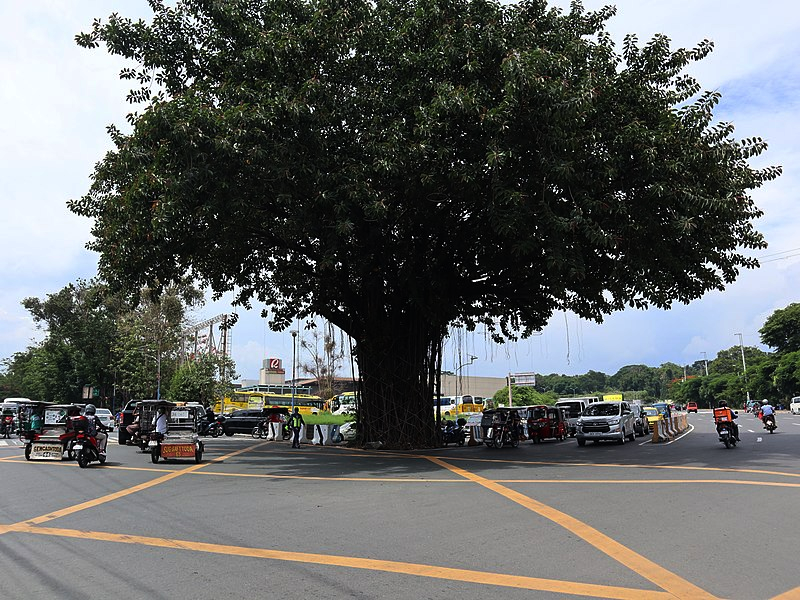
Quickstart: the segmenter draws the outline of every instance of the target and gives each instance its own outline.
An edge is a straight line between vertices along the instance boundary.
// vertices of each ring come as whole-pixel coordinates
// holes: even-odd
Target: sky
[[[608,316],[602,324],[584,321],[569,313],[555,313],[540,335],[513,343],[494,345],[483,332],[456,332],[446,341],[443,368],[466,375],[503,377],[508,373],[580,374],[592,370],[613,374],[626,364],[690,364],[740,343],[761,347],[758,331],[772,312],[800,299],[800,209],[795,190],[800,189],[800,6],[791,0],[619,0],[616,15],[606,26],[619,46],[625,33],[636,33],[641,44],[657,33],[665,33],[676,47],[692,47],[705,38],[714,41],[715,52],[689,70],[705,89],[722,92],[715,118],[735,124],[737,139],[758,136],[769,142],[769,151],[751,163],[755,166],[782,165],[783,175],[752,194],[765,215],[755,223],[770,245],[766,250],[748,254],[761,259],[761,269],[744,271],[724,292],[713,292],[688,305],[677,304],[670,310],[628,310]],[[90,28],[93,19],[115,13],[136,18],[150,16],[146,0],[0,0],[0,110],[0,197],[2,204],[0,257],[0,360],[43,339],[21,302],[26,296],[44,298],[80,278],[89,279],[96,274],[97,256],[85,249],[92,223],[71,213],[65,203],[87,192],[94,165],[111,146],[105,127],[112,124],[125,128],[127,83],[118,80],[118,71],[125,63],[100,49],[90,51],[77,47],[73,36]],[[288,371],[292,360],[292,335],[270,332],[256,305],[253,311],[236,310],[240,320],[230,333],[231,354],[243,379],[256,379],[264,358],[281,358]],[[230,298],[206,305],[195,317],[198,321],[231,311]],[[613,3],[584,0],[587,10]],[[567,0],[550,3],[567,8]],[[298,363],[309,360],[298,351]]]

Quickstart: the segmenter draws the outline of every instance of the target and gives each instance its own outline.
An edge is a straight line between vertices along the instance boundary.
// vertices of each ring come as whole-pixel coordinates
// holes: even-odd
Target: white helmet
[[[91,416],[96,414],[96,409],[95,405],[91,404],[87,404],[84,410],[84,414],[87,415]]]
[[[762,405],[765,405],[769,403],[767,399],[763,399],[761,402]]]

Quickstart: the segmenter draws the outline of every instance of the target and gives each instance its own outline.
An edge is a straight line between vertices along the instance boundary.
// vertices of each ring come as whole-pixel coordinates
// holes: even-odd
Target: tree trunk
[[[403,312],[399,317],[371,320],[364,331],[363,339],[357,341],[356,352],[361,380],[360,425],[359,434],[363,443],[380,442],[383,447],[398,449],[433,447],[438,443],[433,405],[436,384],[439,378],[441,343],[445,329],[431,324],[418,315]]]

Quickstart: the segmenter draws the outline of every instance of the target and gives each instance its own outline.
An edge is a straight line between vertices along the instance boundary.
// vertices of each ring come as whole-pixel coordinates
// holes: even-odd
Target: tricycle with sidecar
[[[562,409],[556,406],[539,405],[530,407],[529,406],[527,423],[528,435],[535,444],[549,438],[554,438],[559,441],[566,439],[568,430],[565,417]]]
[[[76,432],[72,426],[71,418],[80,415],[80,407],[73,404],[53,404],[42,402],[31,402],[20,406],[19,412],[20,434],[20,439],[25,442],[25,459],[30,460],[63,460],[65,453],[69,459],[74,458],[72,446],[75,442]]]
[[[202,416],[200,407],[193,405],[179,406],[174,403],[166,401],[142,401],[137,406],[140,412],[141,435],[146,437],[152,463],[157,463],[160,459],[165,460],[179,458],[187,458],[194,459],[196,463],[201,463],[204,447],[204,443],[199,439],[198,432],[199,421]],[[166,434],[162,434],[156,431],[155,422],[161,408],[165,411],[168,425]]]
[[[521,416],[518,409],[514,408],[500,407],[489,411],[484,411],[483,415],[486,420],[491,419],[488,427],[484,435],[484,442],[487,447],[500,448],[506,445],[518,447],[520,440],[524,438]]]

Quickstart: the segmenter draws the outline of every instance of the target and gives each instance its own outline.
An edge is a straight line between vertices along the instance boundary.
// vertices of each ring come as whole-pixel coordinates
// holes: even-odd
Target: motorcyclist
[[[97,440],[98,451],[102,454],[105,454],[108,436],[106,432],[111,430],[111,428],[105,426],[96,414],[96,407],[92,404],[87,404],[84,410],[84,415],[87,419],[88,423],[88,434]]]
[[[13,414],[7,413],[0,416],[0,433],[6,437],[10,437],[13,432],[14,419]]]
[[[775,410],[766,398],[761,401],[761,415],[762,423],[766,424],[767,417],[771,416],[774,423],[777,425],[775,418]]]
[[[212,408],[208,408],[205,413],[204,417],[200,423],[201,430],[199,435],[208,435],[210,430],[211,425],[215,422],[215,415]]]
[[[133,419],[131,423],[126,427],[126,431],[131,438],[135,437],[139,431],[141,426],[139,409],[135,408],[133,412]]]
[[[509,426],[511,434],[513,437],[513,439],[520,439],[522,431],[521,418],[517,410],[511,410],[509,416]]]
[[[739,437],[739,431],[738,426],[735,421],[738,417],[734,411],[729,408],[725,400],[721,400],[718,405],[718,408],[724,408],[728,409],[729,417],[729,421],[731,428],[731,432],[733,436],[736,441],[741,441]]]

